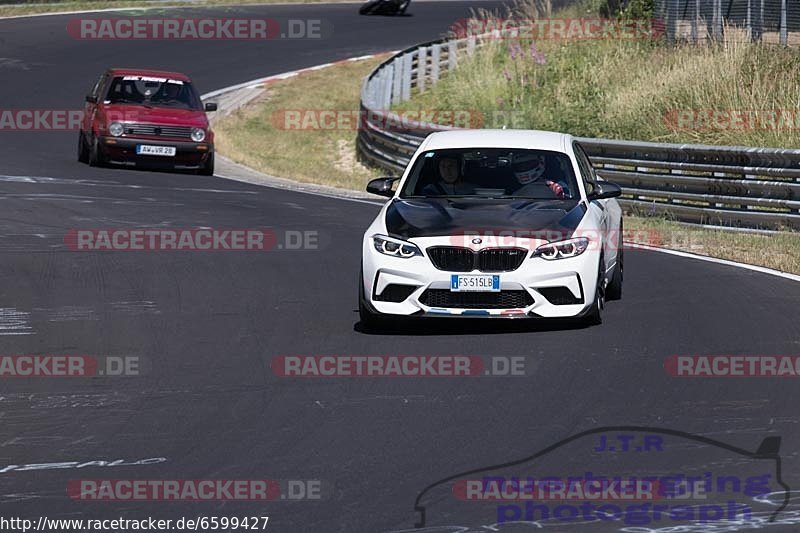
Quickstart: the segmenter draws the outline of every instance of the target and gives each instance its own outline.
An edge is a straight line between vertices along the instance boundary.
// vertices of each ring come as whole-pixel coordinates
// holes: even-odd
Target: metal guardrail
[[[600,175],[623,186],[623,196],[619,201],[627,209],[642,213],[665,214],[679,221],[737,227],[800,230],[800,150],[681,144],[668,144],[579,138]],[[432,41],[406,49],[379,65],[363,82],[360,105],[362,116],[358,133],[357,146],[359,154],[366,162],[396,172],[402,172],[420,143],[429,133],[453,128],[436,124],[406,120],[390,110],[391,106],[409,100],[414,92],[420,92],[438,81],[444,73],[456,67],[459,58],[472,53],[487,41],[478,36],[465,39]]]

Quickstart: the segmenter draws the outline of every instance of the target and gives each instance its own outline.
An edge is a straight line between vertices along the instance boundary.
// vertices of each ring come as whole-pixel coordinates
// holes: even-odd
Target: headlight
[[[193,128],[191,132],[191,139],[196,142],[202,142],[205,138],[206,134],[204,130],[201,128]]]
[[[381,235],[376,235],[372,237],[374,246],[376,250],[383,254],[403,258],[408,258],[416,256],[422,256],[421,252],[417,246],[408,242]]]
[[[589,238],[581,237],[545,244],[540,246],[533,252],[532,257],[540,257],[547,260],[551,260],[560,259],[578,256],[585,252],[589,245]]]
[[[115,137],[118,137],[122,135],[124,131],[124,128],[122,124],[117,122],[112,122],[109,126],[108,130],[111,135]]]

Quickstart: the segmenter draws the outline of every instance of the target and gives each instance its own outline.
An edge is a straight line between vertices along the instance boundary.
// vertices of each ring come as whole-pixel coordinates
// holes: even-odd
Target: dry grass
[[[428,91],[403,105],[403,109],[473,110],[482,114],[488,127],[530,128],[570,132],[582,136],[654,141],[781,147],[798,147],[800,140],[800,49],[753,44],[739,40],[730,41],[723,46],[711,45],[666,47],[657,40],[565,40],[525,41],[497,40],[478,50],[472,58],[462,58],[457,69]],[[731,111],[749,122],[732,123],[726,121]],[[720,111],[723,121],[703,120],[712,111]],[[751,120],[748,112],[758,112],[757,120]],[[770,112],[778,113],[774,123]]]
[[[320,110],[336,110],[345,112],[344,117],[350,116],[347,112],[358,113],[361,81],[382,59],[377,58],[331,67],[274,83],[265,95],[215,124],[216,146],[221,153],[237,162],[267,174],[290,178],[298,181],[328,185],[336,187],[363,190],[367,181],[380,172],[366,167],[355,158],[356,123],[352,120],[351,127],[324,129],[285,129],[284,111],[310,111],[300,116],[316,119]]]
[[[800,234],[792,232],[761,234],[724,230],[717,230],[691,226],[655,217],[626,216],[624,220],[626,239],[635,242],[652,245],[761,266],[800,275]]]

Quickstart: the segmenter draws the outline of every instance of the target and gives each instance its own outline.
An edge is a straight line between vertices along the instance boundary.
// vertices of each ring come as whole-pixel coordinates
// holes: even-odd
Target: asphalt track
[[[422,327],[386,334],[366,334],[357,327],[356,296],[361,233],[378,209],[373,205],[254,186],[212,177],[87,167],[75,162],[75,133],[3,132],[0,142],[0,354],[83,354],[140,357],[147,371],[140,377],[0,380],[0,515],[7,517],[89,518],[269,515],[269,531],[370,532],[409,528],[415,523],[414,500],[424,487],[449,475],[526,456],[576,432],[611,425],[657,426],[699,434],[752,450],[767,436],[781,436],[782,474],[789,486],[800,486],[796,379],[674,379],[664,373],[663,359],[672,354],[799,354],[798,283],[736,268],[645,251],[628,251],[624,298],[607,306],[602,326],[583,329],[566,324],[504,325],[481,323]],[[332,21],[336,31],[327,41],[94,43],[73,41],[65,32],[67,15],[0,21],[0,100],[3,108],[76,108],[100,71],[110,65],[148,66],[186,71],[204,92],[267,75],[362,54],[402,47],[437,36],[476,3],[412,3],[413,17],[359,19],[353,5],[237,7],[236,16],[319,17]],[[321,249],[301,251],[192,253],[70,252],[63,243],[70,229],[123,227],[269,228],[319,232]],[[525,356],[528,377],[427,379],[283,379],[270,371],[272,357],[295,354],[388,354]],[[193,479],[322,479],[329,488],[323,500],[293,502],[88,502],[71,500],[66,493],[67,481],[80,478]],[[122,467],[91,463],[80,468],[8,469],[7,465],[124,460],[128,463],[154,458],[166,460]],[[719,458],[706,446],[691,459],[699,469],[740,463]],[[797,531],[789,518],[769,531]],[[545,466],[555,472],[563,462],[556,457]],[[230,8],[202,12],[230,16]],[[595,530],[587,524],[570,530]]]

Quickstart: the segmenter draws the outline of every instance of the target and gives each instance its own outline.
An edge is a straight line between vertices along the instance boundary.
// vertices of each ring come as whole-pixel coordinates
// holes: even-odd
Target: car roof
[[[184,74],[176,72],[147,69],[121,68],[110,68],[109,73],[113,76],[142,76],[166,78],[180,81],[191,82],[190,78]]]
[[[546,150],[560,152],[565,152],[572,141],[572,136],[568,134],[547,131],[508,129],[459,129],[432,133],[427,138],[424,146],[424,150],[433,150],[455,148],[514,148]]]

